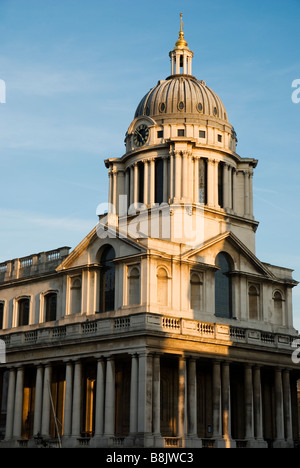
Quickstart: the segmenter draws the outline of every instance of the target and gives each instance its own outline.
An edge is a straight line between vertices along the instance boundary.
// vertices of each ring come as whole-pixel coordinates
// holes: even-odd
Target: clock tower
[[[104,162],[109,170],[109,224],[121,230],[124,236],[158,238],[192,247],[203,244],[209,239],[226,232],[231,232],[241,240],[254,254],[255,250],[255,233],[258,223],[254,220],[252,184],[253,170],[257,164],[257,159],[239,156],[236,151],[237,135],[229,121],[226,109],[220,98],[203,80],[199,80],[192,75],[193,53],[184,37],[182,15],[178,40],[169,54],[171,63],[171,75],[160,81],[141,99],[125,137],[126,153],[120,158],[110,158]]]

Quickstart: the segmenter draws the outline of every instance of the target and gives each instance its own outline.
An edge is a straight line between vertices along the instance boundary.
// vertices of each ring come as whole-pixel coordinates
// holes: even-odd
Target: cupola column
[[[175,45],[174,49],[170,52],[171,64],[171,75],[177,74],[191,75],[192,69],[192,62],[193,52],[189,50],[188,43],[185,41],[184,36],[183,28],[182,13],[181,15],[181,27],[179,33],[179,37]]]

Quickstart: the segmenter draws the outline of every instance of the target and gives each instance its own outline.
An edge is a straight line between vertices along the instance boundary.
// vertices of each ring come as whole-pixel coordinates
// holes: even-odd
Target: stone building
[[[0,336],[6,352],[0,365],[0,447],[60,446],[65,447],[292,447],[299,439],[297,380],[300,367],[292,361],[293,341],[299,336],[293,326],[292,307],[292,289],[296,284],[291,270],[261,262],[255,255],[255,233],[259,223],[254,219],[252,179],[257,160],[236,153],[237,137],[222,101],[206,84],[192,76],[193,54],[186,42],[181,24],[178,40],[170,54],[172,74],[152,88],[140,102],[126,134],[126,153],[120,158],[110,158],[105,161],[109,177],[109,208],[107,213],[99,213],[99,223],[73,251],[67,247],[5,262],[0,265]]]

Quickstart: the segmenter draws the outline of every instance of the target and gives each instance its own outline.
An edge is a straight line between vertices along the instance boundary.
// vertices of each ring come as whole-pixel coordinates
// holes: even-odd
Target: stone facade
[[[121,158],[110,158],[105,161],[109,177],[109,209],[107,214],[99,213],[99,223],[72,252],[67,247],[0,264],[0,338],[5,345],[5,358],[0,366],[0,447],[60,446],[65,447],[293,447],[299,439],[297,382],[300,376],[298,365],[292,361],[293,342],[299,336],[293,326],[292,305],[292,289],[297,283],[288,269],[263,263],[255,256],[255,234],[258,224],[254,217],[252,179],[257,160],[239,156],[236,152],[237,138],[220,98],[201,81],[192,76],[192,53],[188,47],[181,28],[175,47],[171,53],[171,75],[157,84],[141,101],[126,134],[126,152]]]

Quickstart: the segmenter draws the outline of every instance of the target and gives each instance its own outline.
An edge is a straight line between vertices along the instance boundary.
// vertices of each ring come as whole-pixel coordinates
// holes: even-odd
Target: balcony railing
[[[63,247],[58,249],[33,255],[27,257],[11,260],[0,264],[0,283],[4,283],[10,281],[24,278],[53,271],[57,268],[57,266],[69,255],[70,247]]]
[[[42,329],[41,324],[28,326],[27,331],[19,331],[15,329],[4,330],[0,331],[0,339],[4,341],[8,352],[12,348],[32,346],[41,346],[45,344],[62,345],[71,341],[90,339],[97,337],[105,337],[110,335],[148,333],[153,332],[174,335],[183,335],[192,339],[200,339],[204,342],[217,342],[229,344],[242,343],[254,346],[266,347],[278,349],[292,349],[291,344],[298,335],[292,335],[268,332],[246,328],[241,328],[224,324],[203,322],[189,319],[164,316],[148,313],[140,313],[118,318],[100,318],[88,320],[84,322],[78,322],[52,327],[46,325]]]

